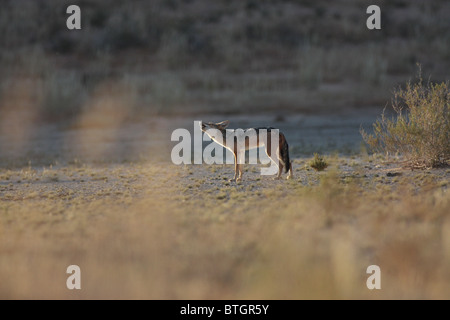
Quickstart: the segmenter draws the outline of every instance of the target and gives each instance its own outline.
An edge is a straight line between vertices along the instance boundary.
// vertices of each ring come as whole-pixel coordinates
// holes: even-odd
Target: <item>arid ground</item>
[[[148,123],[132,123],[120,128],[71,128],[41,127],[41,135],[36,135],[24,147],[31,153],[21,159],[13,151],[2,159],[0,174],[0,298],[37,298],[266,299],[353,298],[431,298],[446,299],[450,297],[450,199],[448,192],[450,170],[446,168],[415,171],[402,168],[401,160],[369,155],[361,147],[357,116],[332,127],[325,121],[302,121],[301,117],[289,117],[280,122],[268,117],[255,118],[255,125],[274,122],[287,133],[294,160],[294,179],[274,181],[272,177],[260,176],[261,165],[245,165],[244,181],[237,183],[227,181],[233,176],[233,165],[173,165],[170,160],[170,129],[185,124],[190,131],[193,124],[190,120],[161,118]],[[319,136],[329,165],[325,171],[316,172],[308,164],[312,157],[308,143],[314,144],[313,136]],[[66,268],[73,264],[81,267],[82,289],[71,291],[66,288]],[[370,291],[366,286],[368,265],[378,265],[381,269],[382,290]],[[230,119],[240,127],[247,118],[250,126],[252,116]]]
[[[371,133],[372,125],[385,109],[390,117],[393,92],[421,74],[426,83],[447,82],[450,63],[450,1],[394,0],[369,2],[381,8],[381,29],[367,29],[367,0],[328,1],[294,0],[107,0],[1,0],[0,21],[0,299],[134,299],[309,299],[313,298],[412,299],[450,299],[450,198],[448,193],[449,167],[412,171],[404,166],[402,155],[373,154],[362,141],[361,127]],[[295,179],[277,181],[259,174],[261,165],[246,165],[243,182],[228,182],[233,175],[233,165],[173,165],[170,155],[175,142],[170,140],[173,130],[181,127],[193,132],[194,120],[213,121],[230,120],[230,128],[270,126],[279,128],[288,139]],[[68,4],[81,7],[81,29],[69,30],[66,25]],[[66,289],[68,265],[78,265],[81,270],[81,290]],[[366,285],[369,265],[381,267],[381,290],[369,290]],[[314,153],[324,155],[329,167],[318,173],[309,166]]]

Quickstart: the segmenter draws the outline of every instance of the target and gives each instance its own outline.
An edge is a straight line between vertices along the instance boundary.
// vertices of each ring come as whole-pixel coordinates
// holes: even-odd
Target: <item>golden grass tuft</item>
[[[319,155],[318,153],[314,153],[314,157],[309,163],[310,167],[317,171],[322,171],[328,167],[328,163],[325,161],[324,157]]]

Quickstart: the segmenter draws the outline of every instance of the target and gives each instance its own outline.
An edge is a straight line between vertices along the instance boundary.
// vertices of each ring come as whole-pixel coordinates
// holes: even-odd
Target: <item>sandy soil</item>
[[[360,298],[449,298],[450,226],[448,191],[450,172],[448,168],[417,171],[402,168],[399,163],[360,152],[359,126],[367,120],[358,118],[344,119],[334,126],[327,121],[312,116],[281,119],[259,118],[250,124],[242,117],[231,118],[232,126],[279,125],[288,137],[293,152],[294,180],[277,180],[260,174],[261,165],[245,165],[244,179],[237,183],[229,181],[234,172],[234,165],[174,165],[168,159],[171,150],[170,133],[176,127],[192,128],[192,119],[162,119],[123,124],[117,128],[43,126],[20,144],[17,137],[1,137],[0,203],[0,298],[43,298],[246,299]],[[383,290],[377,293],[366,289],[366,267],[372,264],[380,265],[383,273]],[[65,287],[67,265],[80,264],[83,276],[83,289],[74,293]],[[327,151],[326,160],[329,165],[325,171],[316,172],[309,165],[314,141]]]

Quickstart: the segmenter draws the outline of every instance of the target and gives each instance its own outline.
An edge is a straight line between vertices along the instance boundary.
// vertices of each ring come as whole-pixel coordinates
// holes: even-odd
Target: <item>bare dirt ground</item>
[[[231,127],[269,125],[279,126],[289,139],[294,161],[294,180],[276,180],[259,174],[260,165],[246,165],[243,182],[228,182],[233,174],[233,165],[173,165],[167,158],[171,150],[170,134],[172,127],[192,128],[192,119],[155,119],[139,123],[126,124],[116,128],[42,127],[26,140],[3,135],[0,176],[0,298],[54,298],[251,299],[354,298],[429,298],[448,299],[450,295],[450,227],[448,187],[450,172],[449,168],[415,171],[402,168],[398,163],[360,152],[359,125],[368,123],[357,117],[333,125],[314,117],[288,117],[284,119],[261,118],[251,123],[242,118],[233,118]],[[66,288],[66,267],[72,264],[79,265],[82,271],[82,290],[72,291]],[[373,264],[381,266],[382,290],[368,291],[366,268]],[[327,151],[328,169],[317,173],[308,164],[314,151]]]

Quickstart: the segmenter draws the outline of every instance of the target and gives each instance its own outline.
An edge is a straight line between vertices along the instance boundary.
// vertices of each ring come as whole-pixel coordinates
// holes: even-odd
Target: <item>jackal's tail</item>
[[[290,170],[291,166],[289,154],[289,147],[287,141],[285,137],[281,132],[280,134],[280,156],[285,168],[285,172],[287,173]]]

